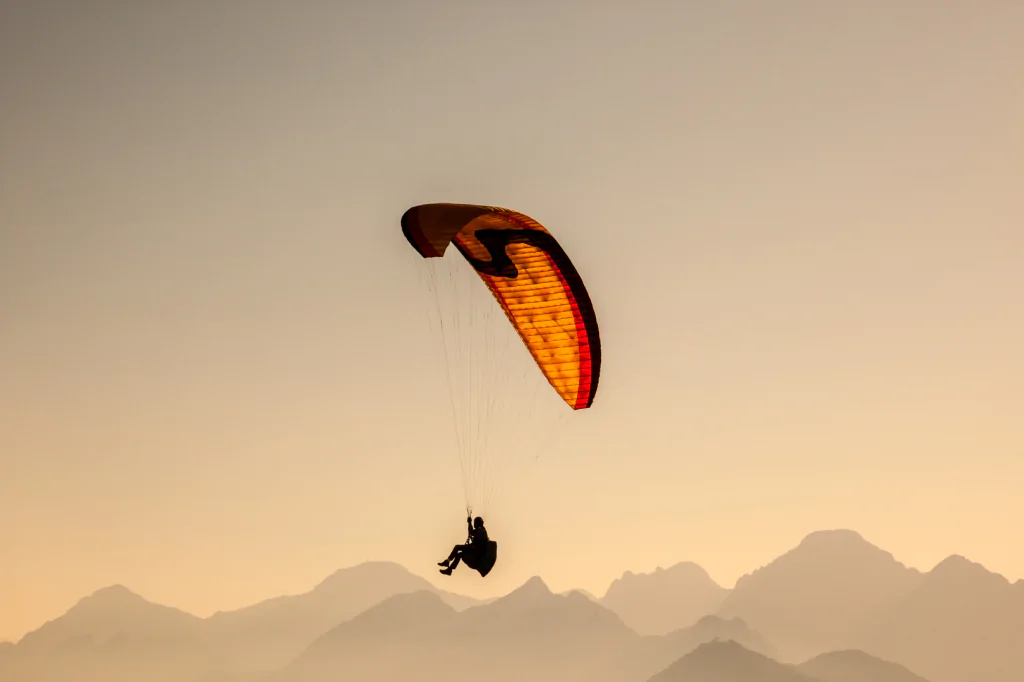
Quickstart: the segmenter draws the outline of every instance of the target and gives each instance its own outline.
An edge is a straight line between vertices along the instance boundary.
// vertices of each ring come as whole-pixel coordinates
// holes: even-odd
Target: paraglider
[[[468,538],[465,544],[455,546],[448,557],[437,565],[445,567],[439,572],[446,575],[451,575],[461,561],[471,568],[478,571],[482,577],[486,577],[496,562],[497,543],[490,540],[481,517],[467,517]]]
[[[438,203],[413,206],[401,218],[402,232],[417,254],[430,263],[442,263],[451,244],[483,282],[493,299],[488,303],[473,300],[483,288],[442,297],[441,285],[459,286],[453,270],[458,265],[447,259],[448,269],[426,268],[445,346],[444,358],[449,379],[450,397],[463,476],[467,513],[489,497],[489,489],[483,490],[484,450],[497,439],[507,455],[517,450],[512,443],[494,437],[487,419],[519,411],[525,417],[513,425],[517,438],[521,432],[540,433],[529,428],[527,417],[550,418],[556,407],[514,404],[498,409],[498,400],[510,392],[511,373],[494,356],[500,329],[481,339],[490,310],[500,310],[532,359],[534,369],[523,371],[527,381],[539,372],[561,400],[574,411],[590,408],[596,395],[601,369],[601,342],[594,308],[583,280],[563,248],[545,227],[525,214],[505,208],[466,204]],[[460,560],[486,577],[496,561],[496,544],[488,536],[480,517],[470,527],[468,544],[456,546],[447,560],[439,564],[449,576]],[[451,304],[456,307],[453,319],[446,319],[442,309]],[[491,387],[486,384],[493,373],[497,377]],[[546,399],[534,393],[534,402]]]

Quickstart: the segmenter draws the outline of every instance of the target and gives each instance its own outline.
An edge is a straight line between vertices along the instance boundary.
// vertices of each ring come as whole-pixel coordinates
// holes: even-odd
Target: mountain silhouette
[[[448,631],[458,613],[433,592],[420,591],[392,596],[348,621],[336,626],[313,642],[297,659],[267,678],[267,682],[302,681],[346,679],[367,681],[401,679],[405,676],[429,678],[431,670],[443,671],[443,659],[439,658],[448,647]]]
[[[950,556],[925,574],[907,568],[851,531],[827,531],[808,535],[797,547],[739,581],[716,612],[662,635],[639,634],[603,602],[574,589],[556,595],[536,576],[504,596],[478,601],[444,592],[398,565],[381,561],[340,570],[306,593],[275,598],[206,619],[150,602],[120,585],[99,590],[13,645],[0,646],[0,681],[9,682],[311,682],[336,679],[395,682],[469,672],[500,682],[525,679],[566,682],[645,682],[660,675],[659,680],[823,682],[1018,682],[1024,678],[1024,582],[1014,583],[961,556]],[[678,617],[681,580],[665,579],[669,569],[639,578],[658,582],[671,592],[658,613],[656,600],[623,602],[651,606],[652,619]],[[678,574],[701,575],[692,564]],[[801,650],[815,651],[805,658],[796,658]],[[785,641],[781,648],[771,632]]]
[[[532,632],[555,630],[589,635],[598,632],[614,637],[637,636],[621,620],[617,615],[579,593],[571,592],[565,596],[553,594],[541,578],[536,576],[508,594],[485,605],[468,608],[463,613],[462,623],[476,632],[491,632],[497,634],[519,634],[523,629]]]
[[[394,597],[330,631],[272,680],[276,682],[316,682],[337,678],[393,682],[451,674],[453,665],[484,671],[490,681],[533,679],[641,682],[706,641],[732,635],[768,650],[773,648],[741,621],[726,621],[713,616],[665,636],[641,636],[624,624],[617,615],[578,592],[554,595],[540,577],[534,577],[502,598],[458,612],[427,592]],[[400,660],[388,653],[402,651]]]
[[[749,651],[734,641],[717,641],[703,644],[662,671],[650,678],[650,682],[821,682],[799,671],[792,666],[783,664],[756,652]]]
[[[683,562],[666,569],[658,568],[654,573],[638,574],[628,571],[611,583],[600,603],[618,614],[626,624],[641,634],[665,634],[682,627],[691,625],[706,615],[715,613],[730,591],[716,584],[704,569],[695,563]]]
[[[66,613],[25,636],[8,655],[0,659],[7,672],[20,678],[54,682],[89,679],[86,670],[94,670],[98,680],[118,680],[122,667],[127,679],[155,679],[160,670],[176,682],[176,675],[204,671],[224,676],[229,672],[271,671],[281,668],[297,656],[319,635],[392,595],[426,589],[462,609],[476,601],[437,589],[424,579],[390,562],[370,562],[335,572],[307,593],[270,599],[242,609],[218,613],[205,620],[177,609],[151,603],[120,585],[104,588],[81,600]],[[16,678],[0,675],[4,682],[19,682]]]
[[[188,639],[199,635],[202,625],[201,619],[178,609],[152,603],[119,584],[98,590],[81,600],[62,616],[46,623],[36,630],[25,635],[18,644],[18,651],[44,653],[62,646],[69,640],[83,637],[96,644],[102,644],[118,636],[129,636],[136,638]]]
[[[823,682],[929,682],[925,678],[918,676],[903,666],[876,658],[858,650],[846,650],[823,654],[797,666],[800,671]]]
[[[799,661],[824,652],[847,648],[877,612],[909,593],[921,580],[921,573],[896,561],[893,556],[869,543],[853,530],[834,530],[811,533],[797,546],[762,568],[742,577],[720,607],[718,614],[724,617],[740,617],[780,648],[783,660]]]
[[[583,589],[575,588],[573,589],[567,590],[561,593],[560,592],[561,596],[567,596],[573,593],[577,593],[582,595],[591,601],[596,603],[600,603],[602,601],[600,599],[590,592]]]
[[[692,651],[702,644],[717,640],[734,641],[748,650],[773,658],[778,658],[778,652],[775,646],[741,619],[735,618],[727,620],[717,616],[710,615],[702,618],[692,626],[677,630],[663,637],[669,648],[677,654]]]
[[[864,631],[857,646],[872,654],[906,665],[934,682],[961,682],[965,680],[984,680],[988,682],[1020,682],[1024,677],[1024,594],[1003,577],[961,556],[953,555],[942,561],[926,574],[914,590],[889,606]]]
[[[32,681],[59,682],[77,680],[103,680],[107,682],[129,682],[140,679],[167,682],[189,679],[218,665],[216,651],[203,640],[201,619],[177,609],[149,602],[121,585],[115,585],[97,591],[81,600],[66,613],[28,634],[0,660],[0,679],[11,682]]]
[[[445,602],[456,608],[466,608],[477,600],[436,589],[427,580],[392,562],[369,562],[337,571],[306,593],[269,599],[237,610],[217,613],[206,620],[207,635],[223,652],[232,666],[250,669],[271,670],[284,666],[298,655],[315,639],[337,625],[394,595],[423,591],[435,593]]]
[[[639,643],[641,637],[624,625],[616,615],[581,594],[555,595],[540,578],[534,577],[502,598],[458,612],[427,592],[393,597],[323,635],[291,665],[272,678],[275,682],[315,682],[340,678],[373,681],[419,679],[450,675],[458,669],[485,670],[490,681],[543,677],[569,680],[593,679]],[[387,652],[402,651],[400,659]]]

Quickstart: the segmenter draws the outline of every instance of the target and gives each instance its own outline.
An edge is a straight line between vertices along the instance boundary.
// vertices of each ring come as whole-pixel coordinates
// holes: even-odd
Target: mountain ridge
[[[641,634],[663,634],[695,622],[701,617],[718,609],[730,592],[713,580],[705,569],[694,562],[685,561],[674,564],[667,568],[658,567],[651,573],[637,573],[626,571],[611,583],[599,602],[619,614],[628,625]]]
[[[895,676],[898,665],[933,682],[1019,682],[1024,663],[1024,582],[1013,582],[958,554],[948,556],[925,573],[904,565],[851,530],[809,533],[793,548],[736,582],[719,607],[691,620],[677,604],[689,608],[689,587],[715,585],[702,567],[687,561],[646,574],[626,572],[598,599],[577,589],[554,594],[541,576],[532,576],[503,596],[480,601],[448,592],[394,562],[366,562],[334,571],[306,592],[272,598],[204,618],[149,601],[119,583],[104,587],[77,601],[68,611],[10,645],[0,647],[0,677],[7,682],[93,682],[93,671],[101,682],[144,679],[187,682],[172,675],[190,675],[203,682],[247,682],[260,675],[300,670],[295,665],[331,632],[341,647],[319,646],[325,661],[346,650],[366,665],[352,672],[355,678],[390,680],[387,670],[400,675],[402,661],[386,653],[399,644],[423,657],[424,669],[442,674],[451,660],[461,660],[468,642],[477,642],[514,675],[528,675],[524,661],[537,660],[557,679],[576,679],[583,669],[591,682],[642,673],[656,674],[651,665],[668,665],[710,641],[731,642],[794,670],[814,659],[851,675],[873,668]],[[631,608],[660,607],[666,623],[688,621],[662,634],[642,633],[628,623]],[[636,603],[608,604],[613,585],[629,585],[662,584],[672,597],[657,600],[657,592],[634,591]],[[858,650],[871,659],[849,661],[835,652]],[[423,651],[423,642],[434,642],[445,655]],[[281,681],[309,682],[302,675]],[[376,650],[379,659],[362,655]]]
[[[820,653],[841,648],[862,630],[878,610],[909,593],[922,579],[922,573],[897,561],[892,554],[870,543],[854,530],[840,529],[817,531],[805,536],[799,544],[767,564],[740,578],[716,613],[724,617],[739,616],[781,648],[786,661],[802,660]]]

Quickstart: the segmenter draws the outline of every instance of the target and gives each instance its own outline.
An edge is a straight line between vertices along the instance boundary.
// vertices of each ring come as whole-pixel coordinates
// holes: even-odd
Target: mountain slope
[[[823,654],[797,666],[798,670],[823,682],[929,682],[924,678],[920,677],[901,665],[878,659],[860,650],[846,650]]]
[[[216,652],[203,640],[201,619],[174,608],[151,603],[120,585],[100,590],[81,600],[66,613],[28,634],[14,647],[8,650],[0,663],[0,677],[7,682],[77,682],[81,680],[104,680],[108,682],[127,682],[140,679],[167,682],[190,679],[216,665]]]
[[[625,625],[617,615],[578,592],[553,595],[542,580],[535,577],[502,598],[458,612],[443,604],[437,596],[425,592],[391,598],[363,614],[332,629],[272,680],[276,682],[320,682],[337,678],[390,682],[450,675],[454,669],[485,670],[490,682],[530,679],[590,682],[641,682],[701,644],[717,637],[736,637],[769,651],[773,648],[740,620],[727,621],[711,616],[694,625],[665,636],[640,636]]]
[[[315,642],[298,659],[272,678],[276,682],[317,682],[336,679],[355,679],[376,682],[446,677],[464,670],[482,670],[491,682],[544,678],[567,680],[607,679],[608,667],[616,667],[625,652],[633,653],[641,638],[610,612],[581,594],[553,595],[540,578],[533,578],[503,598],[458,612],[442,603],[438,596],[424,592],[393,597],[355,618],[336,627]]]
[[[101,589],[14,645],[0,646],[0,681],[19,682],[267,682],[264,671],[276,668],[278,682],[314,682],[341,679],[393,682],[484,670],[492,682],[521,679],[599,682],[644,682],[692,653],[703,652],[673,670],[682,680],[704,671],[707,676],[763,674],[784,680],[798,672],[826,682],[921,682],[920,675],[932,682],[1021,682],[1024,669],[1024,582],[1013,583],[960,556],[949,557],[924,575],[905,567],[852,532],[834,531],[809,535],[798,547],[741,581],[716,614],[664,635],[639,635],[616,614],[577,590],[554,595],[539,577],[531,579],[507,595],[460,610],[470,600],[447,594],[393,563],[366,564],[339,571],[305,594],[277,598],[205,620],[146,600],[119,586]],[[772,667],[751,653],[777,661],[792,660],[800,649],[823,648],[834,642],[839,644],[798,666]],[[770,632],[787,636],[786,660],[752,618]],[[724,617],[731,610],[745,614]]]
[[[662,637],[665,644],[679,656],[695,649],[702,644],[716,640],[733,641],[749,650],[775,659],[779,655],[775,646],[741,619],[737,618],[726,620],[716,616],[706,616],[688,628],[681,629]]]
[[[691,625],[706,615],[715,613],[730,591],[716,584],[703,568],[691,562],[683,562],[666,569],[658,568],[654,573],[638,574],[627,571],[610,585],[600,603],[615,612],[628,625],[640,634],[666,634],[674,630]]]
[[[918,672],[934,682],[966,682],[972,680],[991,682],[1020,682],[1024,677],[1024,594],[1004,578],[960,556],[950,556],[925,575],[916,589],[884,610],[863,631],[858,640],[858,647],[887,660],[896,661]]]
[[[197,636],[203,623],[200,618],[177,609],[149,602],[121,585],[115,585],[97,591],[82,599],[63,615],[46,623],[36,630],[25,635],[18,643],[17,647],[20,652],[45,652],[62,646],[66,641],[79,638],[87,638],[99,645],[119,635],[129,635],[134,638],[188,639]]]
[[[395,564],[381,562],[364,564],[338,571],[305,594],[275,598],[231,612],[221,612],[205,620],[179,610],[151,603],[121,586],[107,587],[81,600],[66,613],[25,636],[15,647],[8,647],[0,658],[0,677],[4,682],[81,680],[164,679],[173,682],[208,675],[214,678],[232,673],[273,670],[288,664],[322,633],[392,595],[427,590],[462,608],[476,601],[436,589],[424,579]]]
[[[717,613],[723,617],[740,617],[780,648],[783,660],[802,660],[824,652],[847,648],[875,614],[910,592],[921,581],[920,573],[898,562],[888,553],[870,544],[852,530],[812,532],[796,547],[760,569],[740,579]]]
[[[735,642],[729,641],[703,644],[659,673],[650,678],[650,682],[820,682],[790,666],[782,664],[758,653],[752,652]]]
[[[309,592],[275,598],[233,611],[216,613],[206,621],[207,636],[221,650],[232,667],[249,670],[270,670],[282,667],[303,651],[309,644],[335,626],[395,595],[423,591],[431,592],[454,607],[463,608],[473,604],[475,600],[439,590],[422,577],[413,574],[403,567],[389,562],[369,562],[335,572]]]

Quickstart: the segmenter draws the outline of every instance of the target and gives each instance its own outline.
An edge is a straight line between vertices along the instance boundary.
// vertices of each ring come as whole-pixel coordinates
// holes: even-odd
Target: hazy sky
[[[1012,579],[1023,577],[1024,472],[1024,126],[1024,3],[996,0],[621,2],[374,2],[198,0],[170,2],[3,0],[0,16],[0,638],[18,638],[97,588],[119,581],[148,598],[204,615],[278,594],[304,591],[338,567],[388,558],[468,595],[501,593],[538,573],[555,589],[582,587],[600,594],[617,574],[694,559],[726,586],[820,528],[850,527],[924,571],[950,553],[961,553]],[[548,226],[575,260],[595,301],[605,350],[595,407],[567,420],[557,446],[507,485],[487,524],[502,546],[499,566],[485,582],[467,570],[445,580],[433,566],[463,534],[463,490],[411,251],[397,223],[407,206],[434,201],[496,204],[524,211]]]

